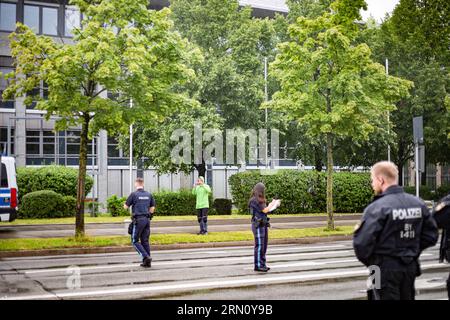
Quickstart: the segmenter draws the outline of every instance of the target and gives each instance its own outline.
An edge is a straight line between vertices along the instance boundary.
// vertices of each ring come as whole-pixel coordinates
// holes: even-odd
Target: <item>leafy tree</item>
[[[407,94],[412,83],[392,76],[386,76],[383,66],[371,60],[371,52],[367,44],[356,44],[355,40],[358,33],[358,27],[353,21],[361,19],[359,12],[365,5],[364,1],[337,0],[331,5],[332,13],[327,12],[314,19],[300,17],[296,23],[290,25],[289,30],[291,41],[280,45],[276,60],[273,64],[273,72],[281,84],[281,90],[274,95],[274,101],[269,105],[273,108],[285,110],[291,118],[306,126],[308,135],[312,137],[326,136],[327,162],[327,197],[328,229],[334,229],[332,188],[333,182],[333,152],[336,138],[350,137],[354,140],[367,140],[370,133],[382,127],[381,123],[384,119],[379,115],[395,109],[394,103]]]
[[[177,30],[192,43],[199,47],[204,57],[203,62],[195,66],[197,77],[188,90],[202,105],[214,108],[224,119],[224,128],[261,128],[264,124],[263,113],[259,108],[264,99],[264,57],[273,56],[274,45],[274,31],[272,21],[251,18],[251,7],[240,8],[237,0],[175,0],[171,2],[172,16]]]
[[[5,92],[5,97],[24,96],[43,81],[48,85],[49,95],[47,100],[39,100],[36,108],[47,111],[46,118],[55,115],[60,117],[56,124],[58,130],[64,129],[70,126],[81,126],[81,131],[77,196],[76,236],[84,236],[84,207],[88,136],[94,136],[100,129],[105,129],[112,133],[120,131],[133,121],[148,121],[161,118],[170,111],[183,105],[187,98],[173,91],[173,86],[187,79],[193,73],[183,64],[188,57],[185,50],[186,44],[177,33],[173,32],[168,9],[157,11],[147,9],[148,0],[73,0],[72,4],[77,5],[84,17],[81,28],[75,30],[74,45],[57,43],[48,37],[35,35],[28,27],[18,24],[16,32],[11,34],[11,51],[16,69],[11,84]],[[119,100],[106,98],[101,94],[107,90],[114,95],[121,95]],[[39,98],[28,95],[26,103]],[[134,102],[133,109],[129,109],[128,102],[132,98]]]
[[[134,155],[139,158],[143,159],[143,164],[145,167],[154,166],[159,173],[175,173],[180,172],[189,173],[196,169],[200,177],[206,175],[206,164],[209,159],[205,159],[202,155],[201,163],[197,163],[194,158],[195,154],[191,151],[189,162],[184,162],[176,163],[172,157],[172,149],[181,142],[171,139],[173,133],[180,129],[189,134],[189,147],[194,146],[194,128],[197,123],[201,123],[202,127],[202,135],[208,129],[222,130],[223,126],[223,119],[211,108],[200,106],[198,104],[182,112],[175,112],[162,121],[155,121],[134,126]],[[127,138],[122,135],[121,144],[126,151],[128,147]],[[202,151],[211,143],[205,136],[202,143]]]
[[[415,83],[410,97],[404,97],[397,105],[397,109],[390,114],[396,139],[392,145],[393,159],[401,169],[414,156],[414,146],[412,136],[412,117],[423,115],[424,119],[424,135],[427,163],[450,163],[450,139],[448,138],[450,125],[450,114],[446,102],[449,98],[448,90],[449,86],[448,68],[450,40],[448,36],[450,29],[448,21],[450,5],[449,1],[433,0],[422,1],[412,0],[401,0],[390,18],[384,21],[381,26],[369,26],[361,35],[361,41],[367,42],[373,50],[374,60],[384,64],[385,58],[389,58],[389,73],[409,80]]]

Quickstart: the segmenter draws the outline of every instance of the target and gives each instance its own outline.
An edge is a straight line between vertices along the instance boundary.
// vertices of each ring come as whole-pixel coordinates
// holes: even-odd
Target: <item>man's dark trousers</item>
[[[395,262],[391,260],[381,264],[380,266],[381,278],[381,289],[377,290],[378,295],[381,300],[415,300],[415,280],[418,274],[420,268],[417,262],[413,261],[406,265],[402,265],[402,262]],[[373,295],[369,293],[369,300],[373,299]]]
[[[134,247],[143,259],[151,257],[149,240],[150,234],[150,219],[145,216],[141,217],[136,217],[135,220],[133,229],[131,237],[132,237],[132,243]]]
[[[197,210],[198,221],[200,225],[200,233],[206,233],[207,231],[207,220],[208,208],[202,208]]]

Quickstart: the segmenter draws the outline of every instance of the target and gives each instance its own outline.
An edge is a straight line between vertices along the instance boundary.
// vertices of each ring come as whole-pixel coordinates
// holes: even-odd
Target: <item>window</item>
[[[118,143],[115,138],[109,137],[108,138],[108,157],[117,158],[121,157],[119,148],[118,147]]]
[[[14,100],[3,100],[2,96],[3,92],[6,88],[8,85],[7,81],[5,78],[6,74],[7,74],[13,71],[13,69],[0,67],[0,73],[3,75],[0,75],[0,108],[8,108],[13,109],[14,107]]]
[[[81,19],[79,11],[73,8],[66,8],[65,15],[65,36],[70,37],[74,35],[72,31],[76,28],[80,28],[80,23]]]
[[[40,33],[40,20],[39,7],[37,6],[25,5],[24,8],[24,24],[31,28],[35,33]]]
[[[8,180],[6,166],[4,163],[1,163],[1,176],[0,187],[3,188],[7,188],[8,186]]]
[[[34,32],[38,34],[42,34],[54,36],[58,35],[58,7],[47,7],[35,5],[26,4],[24,7],[24,23],[31,28]]]
[[[54,155],[55,153],[55,133],[51,131],[43,131],[43,154],[46,155]]]
[[[15,30],[16,18],[16,4],[14,3],[0,2],[0,30],[9,31],[13,31]]]
[[[9,129],[5,128],[0,128],[0,153],[7,154],[7,146],[8,142],[7,137],[8,137],[7,130]],[[11,148],[9,156],[10,155],[14,155],[14,128],[11,128],[11,139],[10,137],[11,144]]]
[[[58,22],[58,10],[55,8],[46,7],[42,7],[42,33],[48,35],[56,35],[58,34],[57,30]]]
[[[33,109],[37,106],[37,101],[41,99],[47,100],[48,98],[48,86],[45,82],[41,82],[39,87],[33,89],[27,93],[27,96],[32,96],[33,100],[31,104],[27,105],[27,109]]]
[[[27,130],[26,133],[26,154],[29,155],[40,155],[40,131]]]

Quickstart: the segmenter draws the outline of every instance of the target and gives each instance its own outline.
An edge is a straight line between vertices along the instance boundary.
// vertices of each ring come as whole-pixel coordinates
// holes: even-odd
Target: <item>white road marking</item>
[[[25,300],[38,299],[61,298],[73,298],[88,297],[103,296],[121,294],[131,294],[148,293],[167,290],[205,289],[208,288],[238,286],[246,286],[260,284],[308,281],[331,278],[341,278],[344,276],[353,277],[357,276],[368,275],[368,270],[364,269],[352,271],[341,271],[324,273],[302,274],[282,276],[268,276],[256,277],[228,280],[209,281],[203,282],[185,283],[165,285],[123,288],[100,290],[69,292],[56,292],[52,295],[48,294],[24,296],[6,297],[0,298],[0,300]],[[422,269],[428,269],[438,267],[442,267],[442,264],[430,264],[422,266]]]
[[[343,260],[320,261],[315,260],[309,261],[307,261],[295,263],[283,264],[271,264],[269,268],[273,269],[285,268],[294,267],[317,266],[331,264],[345,263],[354,262],[358,262],[358,260],[356,259],[345,259]],[[253,270],[253,268],[244,268],[244,270]]]
[[[227,257],[216,258],[206,259],[198,259],[175,261],[156,262],[152,262],[152,266],[158,266],[192,264],[204,264],[224,261],[228,262],[245,261],[253,262],[253,256],[246,256],[244,257],[237,257],[233,258]],[[311,252],[288,254],[268,255],[271,259],[275,259],[289,257],[296,257],[316,255],[326,255],[336,253],[349,253],[352,251],[346,250],[340,251]],[[121,268],[125,268],[138,267],[140,263],[136,263],[132,264],[120,264],[101,266],[84,267],[80,267],[80,271],[87,270],[101,270]],[[68,268],[56,268],[52,269],[27,270],[23,272],[26,274],[33,274],[50,273],[61,272],[65,273]]]
[[[53,258],[57,258],[62,260],[67,258],[87,258],[102,257],[135,256],[136,252],[124,252],[102,253],[80,254],[74,254],[61,256],[61,255],[40,256],[30,257],[8,257],[2,259],[6,261],[28,261],[45,260]],[[212,254],[215,253],[228,253],[232,254],[237,253],[253,253],[253,247],[249,246],[240,246],[238,247],[221,247],[220,250],[215,251],[210,248],[183,249],[161,250],[154,251],[156,255],[181,253],[184,255],[190,255],[202,253]],[[268,253],[276,251],[296,251],[330,249],[346,248],[349,245],[335,245],[313,246],[304,246],[300,244],[293,245],[295,246],[277,245],[269,245]]]

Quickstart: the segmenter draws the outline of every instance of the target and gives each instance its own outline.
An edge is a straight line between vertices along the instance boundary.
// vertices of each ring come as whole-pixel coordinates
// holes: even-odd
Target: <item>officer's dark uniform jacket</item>
[[[409,263],[418,259],[421,252],[428,247],[435,245],[438,237],[438,232],[436,224],[424,202],[418,198],[404,192],[402,187],[398,186],[391,186],[383,193],[375,197],[374,200],[364,211],[360,226],[355,232],[353,242],[355,252],[358,259],[367,266],[377,264],[380,257],[390,257],[405,263]]]
[[[262,211],[262,207],[260,203],[259,203],[257,199],[251,199],[250,203],[249,204],[249,209],[252,216],[252,223],[254,224],[258,227],[262,227],[266,225],[270,219],[266,216],[268,215],[263,212]]]
[[[440,249],[440,255],[439,259],[441,263],[445,260],[450,261],[450,194],[440,200],[437,204],[433,211],[433,216],[437,224],[438,228],[444,229],[443,230],[441,242]]]
[[[133,218],[150,217],[149,208],[154,207],[155,205],[155,201],[152,195],[148,192],[142,189],[138,189],[136,192],[131,193],[126,202],[126,206],[132,206],[132,212]]]

